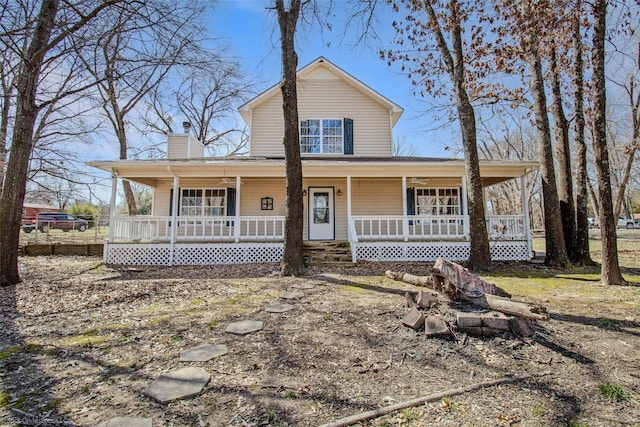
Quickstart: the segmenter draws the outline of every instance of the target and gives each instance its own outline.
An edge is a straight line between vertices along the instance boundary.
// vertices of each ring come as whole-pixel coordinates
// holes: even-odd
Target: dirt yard
[[[430,264],[364,263],[350,269],[315,268],[304,278],[278,278],[276,265],[112,269],[102,266],[97,258],[71,257],[21,258],[22,284],[0,290],[2,316],[0,425],[71,425],[92,426],[116,416],[152,417],[154,426],[316,426],[355,414],[450,389],[519,374],[533,375],[527,380],[478,390],[398,411],[359,425],[384,426],[595,426],[640,425],[640,271],[626,270],[635,283],[627,287],[608,288],[598,284],[592,270],[555,271],[525,263],[499,265],[487,278],[513,294],[514,298],[544,304],[552,319],[535,324],[536,336],[524,339],[508,334],[491,338],[479,338],[455,332],[449,339],[431,339],[400,324],[407,310],[404,292],[420,288],[383,277],[387,269],[428,276]],[[143,396],[143,392],[160,373],[186,366],[202,367],[212,376],[201,395],[163,405]],[[310,279],[323,282],[292,303],[296,309],[282,314],[266,313],[263,306],[280,301],[280,294]],[[178,362],[179,351],[203,343],[225,344],[230,352],[208,362]],[[246,319],[263,320],[265,329],[242,337],[225,333],[228,323]]]

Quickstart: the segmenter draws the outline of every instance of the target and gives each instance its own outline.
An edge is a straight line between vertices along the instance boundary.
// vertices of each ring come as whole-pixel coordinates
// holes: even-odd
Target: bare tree
[[[410,144],[407,140],[406,136],[395,136],[393,142],[393,148],[392,146],[393,151],[392,155],[395,157],[410,156],[415,156],[418,148]]]
[[[555,174],[554,159],[543,72],[543,58],[548,55],[549,35],[556,21],[557,6],[548,2],[538,2],[531,0],[494,0],[502,22],[498,29],[498,35],[502,40],[500,47],[496,50],[498,62],[511,62],[510,69],[520,75],[528,74],[528,87],[532,97],[531,106],[535,118],[538,152],[542,182],[542,189],[544,212],[546,252],[546,264],[563,265],[568,262]],[[524,98],[520,97],[520,102],[524,102]],[[562,32],[558,30],[558,37]]]
[[[27,188],[26,200],[36,203],[40,203],[45,200],[48,203],[55,203],[59,209],[64,209],[68,208],[78,195],[78,187],[72,177],[58,178],[48,178],[32,185],[34,188]]]
[[[461,129],[465,163],[465,173],[468,181],[470,229],[470,253],[467,263],[468,267],[475,270],[487,268],[491,262],[485,212],[477,146],[476,123],[475,112],[469,94],[470,89],[482,91],[481,84],[473,83],[467,65],[468,53],[464,52],[465,46],[473,45],[478,48],[472,55],[482,57],[483,31],[472,31],[472,42],[467,43],[463,42],[463,22],[467,21],[473,7],[454,0],[444,2],[427,0],[423,1],[403,0],[411,15],[407,22],[396,22],[394,26],[400,38],[399,44],[407,42],[415,48],[410,53],[406,50],[382,52],[390,62],[399,61],[409,65],[410,76],[421,91],[438,94],[442,94],[442,89],[435,86],[434,78],[424,78],[432,73],[429,69],[442,70],[447,73],[453,88],[453,95],[456,105],[455,109]],[[431,38],[435,39],[434,48],[440,56],[434,55],[431,49]],[[424,19],[420,16],[421,11],[427,15]],[[448,31],[448,40],[444,35]]]
[[[183,3],[158,0],[141,3],[136,9],[126,10],[112,10],[103,19],[103,26],[98,35],[99,41],[96,45],[96,51],[86,54],[81,50],[77,51],[97,83],[100,105],[118,140],[120,151],[119,159],[127,159],[130,155],[130,144],[128,136],[128,117],[146,96],[165,79],[171,69],[177,65],[200,61],[198,43],[203,32],[197,23],[204,10],[204,6],[198,1]],[[122,181],[130,215],[136,215],[137,211],[134,194],[128,181]]]
[[[41,93],[43,65],[49,61],[63,61],[69,53],[69,45],[89,42],[82,32],[106,9],[126,5],[125,0],[84,1],[76,3],[66,2],[62,3],[58,0],[43,0],[33,16],[26,10],[18,10],[23,21],[12,22],[10,28],[4,27],[6,21],[2,21],[3,26],[0,35],[0,42],[3,48],[12,50],[20,57],[18,69],[15,79],[15,118],[12,135],[10,155],[7,164],[0,205],[0,285],[17,284],[20,280],[17,262],[17,250],[19,241],[20,223],[28,176],[30,158],[34,147],[34,130],[39,112],[54,100],[49,93]],[[63,96],[81,92],[89,87],[91,82],[84,84],[78,84]]]
[[[581,31],[582,14],[583,14],[582,0],[576,0],[572,17],[572,40],[575,57],[573,73],[574,83],[574,108],[576,160],[576,178],[575,182],[576,190],[576,231],[575,250],[573,262],[578,265],[594,265],[590,255],[588,227],[588,185],[587,162],[587,148],[585,140],[584,83],[583,45]]]
[[[557,188],[560,207],[560,214],[567,255],[570,260],[576,259],[576,219],[574,203],[571,154],[569,132],[569,122],[565,113],[561,80],[561,69],[567,69],[559,63],[557,43],[552,43],[550,51],[550,64],[549,68],[552,92],[552,103],[550,109],[554,119],[554,130],[556,154],[556,159],[558,167],[557,180]]]
[[[602,263],[601,278],[603,283],[609,285],[622,285],[626,283],[620,271],[617,250],[616,220],[613,216],[613,208],[610,179],[610,169],[606,130],[606,92],[605,69],[605,46],[606,32],[607,0],[593,0],[593,20],[594,24],[592,57],[593,69],[593,137],[592,145],[596,163],[598,180],[598,192],[600,203],[599,217],[602,245]]]
[[[281,275],[286,276],[301,276],[304,272],[303,241],[303,222],[302,169],[299,138],[299,120],[297,102],[297,72],[298,58],[295,48],[295,38],[296,28],[301,10],[301,0],[291,0],[286,8],[283,0],[276,0],[275,4],[281,36],[282,78],[280,85],[282,96],[284,120],[284,143],[286,176],[286,202],[284,251],[281,266]]]
[[[231,114],[250,91],[251,85],[243,82],[243,77],[240,71],[239,64],[219,58],[218,63],[205,69],[197,68],[192,71],[182,83],[175,93],[177,110],[190,122],[193,127],[196,138],[213,153],[220,155],[234,155],[246,153],[248,129],[230,125]]]

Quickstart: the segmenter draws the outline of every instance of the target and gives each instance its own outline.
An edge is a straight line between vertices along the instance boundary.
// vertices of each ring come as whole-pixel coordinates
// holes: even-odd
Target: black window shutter
[[[354,151],[354,130],[353,119],[345,118],[343,119],[344,133],[344,155],[353,155]]]
[[[234,188],[227,188],[226,191],[227,191],[226,200],[227,207],[226,212],[227,212],[227,216],[235,216],[236,214],[236,189]]]
[[[406,189],[407,209],[407,215],[415,215],[416,210],[415,201],[415,188],[411,187],[410,187]],[[413,225],[413,220],[409,220],[409,225]]]
[[[406,189],[407,195],[407,214],[410,215],[415,215],[415,188],[411,187]]]
[[[227,188],[226,191],[227,192],[226,197],[226,201],[227,207],[226,211],[228,216],[236,216],[236,188]],[[226,226],[234,226],[234,221],[227,221]]]
[[[171,189],[170,190],[169,210],[169,216],[172,216],[173,212],[173,196],[174,192],[173,188]],[[180,203],[181,199],[182,198],[178,197],[178,210],[176,214],[178,217],[180,214]],[[180,196],[181,191],[179,187],[178,191]]]

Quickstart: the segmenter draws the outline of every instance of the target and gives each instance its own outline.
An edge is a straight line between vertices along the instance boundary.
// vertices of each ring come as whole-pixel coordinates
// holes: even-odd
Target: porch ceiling
[[[225,178],[246,177],[276,178],[285,176],[284,160],[280,158],[248,158],[223,158],[176,160],[116,161],[90,161],[89,165],[111,173],[117,173],[117,177],[150,186],[156,186],[158,178],[171,178],[176,175],[182,178]],[[430,179],[462,177],[465,173],[464,161],[460,159],[404,158],[361,158],[355,157],[350,159],[340,158],[307,158],[302,160],[304,178],[345,178],[349,176],[353,178],[394,178],[409,177]],[[480,168],[483,179],[483,185],[487,186],[523,176],[538,167],[538,162],[483,161]]]

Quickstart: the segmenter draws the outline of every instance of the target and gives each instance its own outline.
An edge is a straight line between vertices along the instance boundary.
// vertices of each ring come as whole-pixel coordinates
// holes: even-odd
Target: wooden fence
[[[29,244],[20,246],[20,254],[29,256],[50,255],[86,256],[102,256],[103,252],[103,243],[93,243],[91,244]]]

